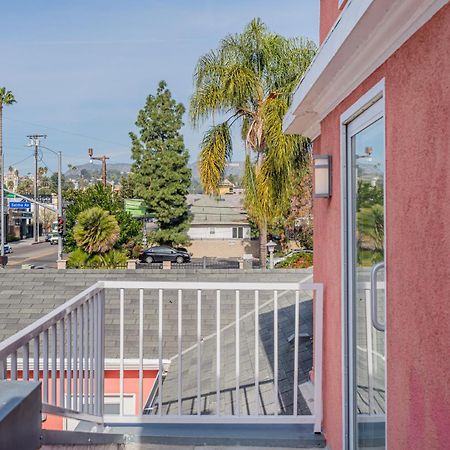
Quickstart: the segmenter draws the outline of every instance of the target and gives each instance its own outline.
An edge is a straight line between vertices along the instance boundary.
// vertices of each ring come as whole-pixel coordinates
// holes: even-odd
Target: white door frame
[[[340,147],[341,165],[341,266],[341,309],[342,333],[341,337],[342,347],[342,392],[343,450],[353,450],[354,423],[351,419],[353,414],[351,408],[354,402],[353,391],[349,389],[353,382],[354,367],[353,362],[355,358],[349,358],[349,349],[354,347],[353,337],[349,332],[349,325],[354,321],[352,308],[349,308],[348,300],[353,294],[353,287],[348,282],[348,275],[347,268],[353,253],[352,242],[348,242],[348,227],[351,222],[352,209],[351,208],[353,200],[348,198],[348,175],[349,171],[348,160],[352,150],[348,148],[347,141],[348,134],[347,129],[349,124],[359,116],[367,111],[377,102],[376,110],[369,114],[358,129],[363,128],[381,117],[385,117],[385,83],[383,78],[362,96],[340,116],[340,129],[341,143]],[[384,189],[385,199],[385,226],[386,224],[386,189]],[[387,287],[387,271],[385,271],[385,281]],[[385,262],[387,260],[385,244]],[[386,241],[386,225],[385,227],[385,243]],[[387,403],[387,389],[386,391],[386,405]],[[386,184],[386,172],[385,174],[385,186]]]

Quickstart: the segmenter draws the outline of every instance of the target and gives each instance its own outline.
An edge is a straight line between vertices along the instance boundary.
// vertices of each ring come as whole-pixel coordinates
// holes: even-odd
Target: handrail
[[[146,282],[138,281],[116,281],[109,280],[98,282],[99,286],[110,289],[152,289],[175,290],[182,289],[195,291],[199,290],[212,291],[219,289],[233,291],[237,290],[246,291],[273,291],[274,289],[292,291],[303,290],[307,291],[312,290],[317,290],[322,287],[322,283],[287,282],[275,283],[253,282],[200,282],[194,281],[190,282],[166,281],[150,281]]]
[[[85,301],[86,297],[99,292],[103,289],[102,283],[97,283],[86,289],[52,311],[16,333],[0,343],[0,360],[3,359],[46,330],[73,311],[75,310]]]

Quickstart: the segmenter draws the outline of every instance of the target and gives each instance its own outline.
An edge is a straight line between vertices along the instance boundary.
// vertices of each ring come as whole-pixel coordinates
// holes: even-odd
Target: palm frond
[[[89,254],[96,253],[104,253],[112,249],[114,245],[119,239],[120,229],[116,217],[99,207],[93,207],[80,213],[77,218],[77,223],[73,230],[74,239],[79,247]]]
[[[4,87],[0,87],[0,106],[3,105],[10,105],[14,103],[16,103],[16,101],[12,92],[5,89],[7,88]]]
[[[202,142],[199,163],[199,170],[201,182],[206,193],[212,194],[217,193],[218,187],[224,172],[226,162],[231,158],[232,152],[232,142],[229,124],[225,122],[212,127],[206,132]]]

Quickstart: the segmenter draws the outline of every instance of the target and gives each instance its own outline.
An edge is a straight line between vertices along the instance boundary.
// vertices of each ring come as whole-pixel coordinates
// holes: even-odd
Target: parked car
[[[9,254],[13,253],[12,246],[11,248],[10,244],[4,244],[4,254]]]
[[[190,254],[188,253],[186,249],[177,249],[167,246],[156,246],[145,250],[140,254],[139,259],[142,262],[151,263],[155,262],[170,261],[175,262],[180,264],[190,262],[191,258]]]
[[[53,234],[52,233],[48,233],[45,238],[45,242],[50,242],[50,241],[53,236]]]
[[[58,235],[52,235],[49,241],[50,243],[50,245],[57,245],[59,240]]]

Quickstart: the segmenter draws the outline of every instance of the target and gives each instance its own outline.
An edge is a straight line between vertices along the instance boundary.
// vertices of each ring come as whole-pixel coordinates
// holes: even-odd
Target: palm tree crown
[[[265,259],[266,251],[265,246],[267,225],[282,213],[290,203],[292,173],[305,162],[306,139],[299,136],[287,136],[282,133],[282,119],[289,106],[292,92],[314,57],[316,50],[315,44],[310,40],[295,38],[288,39],[268,31],[261,19],[254,19],[241,34],[231,35],[222,40],[218,49],[211,51],[199,59],[194,76],[195,91],[191,99],[190,108],[191,119],[194,125],[211,118],[225,116],[225,120],[211,126],[204,136],[201,147],[199,169],[202,184],[206,192],[212,194],[217,192],[227,162],[232,156],[231,125],[239,124],[246,151],[246,166],[244,180],[246,191],[246,205],[248,213],[259,227],[261,239],[261,258]]]
[[[105,253],[112,249],[114,245],[119,239],[120,229],[116,217],[99,207],[93,207],[80,213],[77,218],[77,223],[74,228],[74,237],[78,246],[88,253]]]
[[[14,97],[14,96],[11,91],[7,91],[5,87],[0,87],[0,107],[1,109],[3,105],[10,105],[17,102]]]

